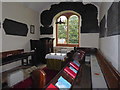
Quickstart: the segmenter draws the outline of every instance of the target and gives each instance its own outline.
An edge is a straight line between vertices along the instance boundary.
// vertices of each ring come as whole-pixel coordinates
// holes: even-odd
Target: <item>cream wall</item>
[[[99,48],[99,33],[81,33],[80,36],[80,47],[86,47]],[[68,51],[75,49],[72,47],[57,47],[53,46],[57,49],[58,52],[61,48],[67,48]]]
[[[120,52],[120,45],[119,47],[120,44],[118,46],[118,43],[120,43],[120,39],[119,37],[120,37],[119,35],[115,35],[115,36],[104,37],[99,39],[100,47],[101,52],[102,52],[107,59],[108,61],[109,59],[109,63],[110,61],[112,65],[118,70],[119,67],[119,73],[120,71],[120,56],[118,52],[118,49]],[[101,4],[100,13],[100,20],[101,20],[108,10],[112,4],[112,2],[104,2]]]
[[[5,33],[3,29],[2,31],[2,46],[3,44],[2,50],[5,51],[19,49],[23,48],[26,51],[30,51],[30,39],[39,39],[39,34],[40,36],[39,31],[39,13],[33,10],[26,7],[20,3],[12,2],[14,3],[8,2],[4,2],[2,6],[2,11],[3,9],[2,13],[3,19],[2,17],[3,22],[5,18],[11,19],[13,20],[27,24],[28,28],[29,29],[30,29],[30,25],[35,25],[35,34],[30,34],[30,30],[28,30],[28,32],[27,36],[23,36],[7,35]]]
[[[107,60],[109,60],[109,63],[110,61],[112,65],[118,70],[118,54],[119,56],[118,51],[118,35],[116,35],[114,36],[107,37],[101,38],[100,39],[100,49],[105,56],[106,56]]]
[[[88,47],[99,48],[99,33],[80,33],[80,47]],[[55,37],[56,34],[55,33],[53,37]],[[57,44],[54,44],[54,48],[56,45]],[[48,37],[50,37],[49,35]],[[54,43],[56,43],[55,41]],[[52,37],[52,36],[51,35],[51,37]]]
[[[6,35],[3,29],[2,30],[2,51],[7,51],[19,49],[24,49],[26,51],[30,51],[30,39],[39,39],[40,36],[39,31],[39,13],[31,9],[26,7],[21,3],[11,2],[13,3],[9,2],[3,2],[2,5],[2,20],[3,22],[5,18],[11,19],[13,20],[27,24],[29,31],[28,29],[28,33],[27,36],[20,36],[10,35]],[[1,68],[2,68],[2,71],[5,71],[16,67],[21,65],[21,63],[22,62],[19,61],[15,62],[1,66],[0,67]],[[30,25],[35,25],[35,34],[30,34]]]
[[[81,35],[80,33],[80,38],[81,36],[80,41],[80,47],[88,47],[99,48],[99,33],[82,33]]]

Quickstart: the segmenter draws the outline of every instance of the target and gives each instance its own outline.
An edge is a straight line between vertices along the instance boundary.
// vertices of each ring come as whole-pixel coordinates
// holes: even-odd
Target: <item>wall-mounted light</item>
[[[66,23],[62,21],[60,17],[60,20],[55,22],[57,23],[55,24],[64,24]]]

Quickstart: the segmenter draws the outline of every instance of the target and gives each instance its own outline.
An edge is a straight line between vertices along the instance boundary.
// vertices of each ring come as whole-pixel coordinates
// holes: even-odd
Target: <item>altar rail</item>
[[[101,69],[106,81],[109,88],[119,88],[120,90],[120,74],[113,66],[109,61],[108,63],[108,61],[102,54],[99,50],[97,50],[96,55],[97,59]]]

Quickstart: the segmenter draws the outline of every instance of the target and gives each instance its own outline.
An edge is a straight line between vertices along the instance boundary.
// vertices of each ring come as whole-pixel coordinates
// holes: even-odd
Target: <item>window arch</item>
[[[79,46],[79,33],[80,21],[80,17],[74,13],[68,12],[70,13],[66,12],[68,13],[64,13],[59,16],[56,20],[56,22],[60,22],[56,24],[56,46],[65,46],[72,47]]]

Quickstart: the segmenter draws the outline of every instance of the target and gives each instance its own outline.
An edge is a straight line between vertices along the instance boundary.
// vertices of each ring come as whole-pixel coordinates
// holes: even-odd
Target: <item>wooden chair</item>
[[[46,84],[46,74],[43,70],[39,69],[36,69],[38,70],[34,70],[32,73],[33,85],[34,88],[43,88]]]

